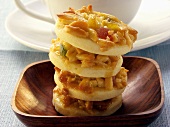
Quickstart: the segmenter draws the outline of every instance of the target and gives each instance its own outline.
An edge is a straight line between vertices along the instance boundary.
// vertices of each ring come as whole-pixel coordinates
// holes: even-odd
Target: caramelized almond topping
[[[61,83],[63,83],[63,87],[66,88],[73,88],[89,94],[93,92],[94,90],[94,88],[100,88],[108,90],[112,90],[113,88],[120,89],[124,88],[127,84],[127,73],[129,71],[122,67],[118,74],[117,75],[113,77],[103,78],[92,78],[82,77],[67,71],[62,71],[61,69],[59,73],[57,68],[58,77]]]
[[[79,10],[75,10],[71,8],[67,11],[62,14],[58,14],[59,22],[64,24],[66,28],[65,27],[66,32],[67,32],[75,36],[84,38],[88,38],[95,42],[100,46],[100,50],[102,51],[106,51],[115,46],[116,45],[128,45],[130,48],[135,41],[136,41],[137,37],[137,31],[121,21],[117,18],[114,16],[107,14],[94,11],[93,12],[92,5],[88,5],[90,6],[84,6],[80,9]],[[98,32],[98,30],[103,30],[100,32]]]
[[[81,64],[81,67],[85,68],[89,67],[100,68],[107,68],[114,69],[116,67],[118,60],[119,62],[120,56],[108,56],[96,54],[90,53],[88,52],[75,47],[66,42],[63,41],[58,38],[53,40],[52,41],[52,47],[51,45],[50,51],[54,52],[58,55],[60,51],[61,46],[58,45],[63,45],[64,49],[66,50],[66,54],[64,55],[64,59],[69,62],[71,62],[77,64]],[[100,45],[103,45],[103,47],[105,50],[105,42],[100,41]],[[108,45],[106,45],[106,46],[110,46]],[[112,41],[111,44],[112,46]]]

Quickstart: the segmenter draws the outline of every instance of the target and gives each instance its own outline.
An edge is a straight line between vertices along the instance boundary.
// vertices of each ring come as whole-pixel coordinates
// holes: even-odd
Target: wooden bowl
[[[63,126],[105,126],[144,126],[148,125],[156,119],[160,114],[162,110],[164,101],[164,91],[163,86],[162,79],[159,66],[154,60],[148,58],[138,57],[123,57],[124,61],[123,66],[129,70],[128,75],[128,85],[126,89],[123,94],[123,104],[121,108],[115,113],[109,116],[85,117],[78,117],[64,116],[56,112],[52,104],[52,91],[55,86],[53,78],[54,74],[54,67],[49,60],[35,63],[28,65],[22,73],[20,78],[15,89],[12,99],[12,108],[18,118],[22,122],[27,126],[45,126],[47,127],[52,126],[56,126],[58,127]]]

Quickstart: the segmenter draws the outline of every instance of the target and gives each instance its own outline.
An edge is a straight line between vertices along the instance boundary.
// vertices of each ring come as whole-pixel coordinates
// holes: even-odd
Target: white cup
[[[34,18],[48,22],[54,24],[57,18],[56,14],[61,13],[67,10],[68,10],[69,7],[76,9],[80,9],[82,6],[86,6],[90,4],[93,6],[93,10],[101,12],[106,13],[113,15],[117,17],[121,20],[126,23],[129,23],[135,16],[141,4],[141,1],[143,0],[41,0],[45,3],[49,10],[51,14],[51,18],[49,18],[45,16],[39,15],[39,14],[27,9],[21,1],[22,0],[14,0],[17,6],[17,7],[30,16],[34,17]]]

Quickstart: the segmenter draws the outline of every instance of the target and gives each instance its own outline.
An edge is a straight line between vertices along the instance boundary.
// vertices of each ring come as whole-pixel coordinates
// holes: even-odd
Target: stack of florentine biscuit
[[[125,24],[114,16],[107,14],[93,11],[91,5],[85,7],[85,6],[78,10],[75,10],[71,8],[67,11],[57,15],[58,19],[56,23],[55,30],[58,39],[52,39],[52,45],[50,49],[49,57],[51,61],[55,66],[55,70],[54,79],[56,84],[57,84],[53,91],[53,104],[58,112],[64,115],[71,116],[104,116],[112,114],[120,108],[122,104],[122,94],[124,90],[127,85],[127,74],[128,70],[121,66],[123,62],[122,55],[128,52],[132,49],[134,43],[137,37],[137,31]]]

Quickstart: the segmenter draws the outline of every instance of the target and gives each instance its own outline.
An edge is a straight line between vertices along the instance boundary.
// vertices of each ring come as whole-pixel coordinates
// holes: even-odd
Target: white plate
[[[164,41],[170,39],[170,1],[168,0],[143,0],[140,8],[136,16],[129,25],[134,28],[139,32],[138,36],[138,40],[134,43],[134,47],[132,51],[138,50],[153,46],[163,42]],[[39,50],[43,51],[48,52],[51,44],[51,39],[56,37],[53,31],[54,27],[54,25],[38,20],[37,20],[26,15],[21,11],[17,9],[14,11],[7,17],[6,22],[6,28],[9,34],[15,39],[21,43],[29,47]],[[38,12],[45,15],[49,16],[50,15],[48,12],[47,8],[42,4],[40,0],[36,0],[31,2],[26,5],[29,8],[33,9]]]

